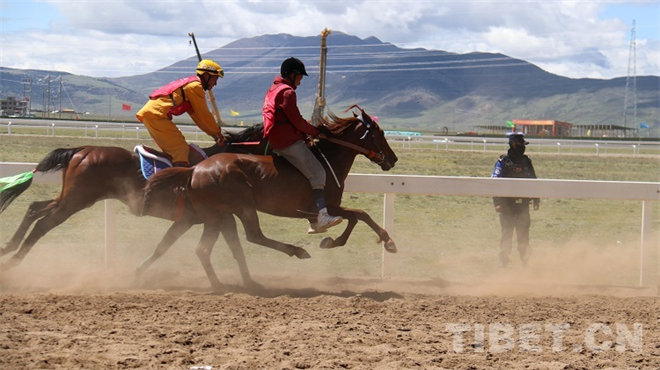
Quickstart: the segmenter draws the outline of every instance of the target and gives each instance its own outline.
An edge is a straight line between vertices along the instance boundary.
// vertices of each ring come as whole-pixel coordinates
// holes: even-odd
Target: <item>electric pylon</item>
[[[633,121],[632,128],[636,128],[637,120],[637,106],[636,83],[636,30],[635,32],[636,23],[633,19],[632,24],[630,43],[629,57],[626,81],[624,102],[623,121],[622,127],[627,128],[629,119],[628,115],[630,114],[629,110],[632,109]]]

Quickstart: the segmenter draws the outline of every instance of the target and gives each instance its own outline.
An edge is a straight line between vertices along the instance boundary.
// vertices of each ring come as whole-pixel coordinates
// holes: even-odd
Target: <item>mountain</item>
[[[355,102],[381,119],[381,124],[387,128],[433,131],[470,131],[476,125],[502,125],[510,119],[554,119],[581,125],[592,124],[622,125],[626,77],[607,80],[595,79],[574,79],[551,74],[530,63],[501,54],[475,52],[464,54],[422,49],[404,49],[371,37],[364,39],[334,31],[328,37],[326,95],[328,107],[337,114]],[[220,63],[225,70],[225,78],[220,80],[214,91],[223,118],[230,123],[229,109],[240,112],[240,119],[250,122],[259,122],[262,99],[274,76],[278,75],[281,61],[293,55],[304,61],[309,74],[298,89],[299,104],[304,116],[310,116],[318,86],[320,36],[298,37],[284,34],[241,39],[203,55]],[[49,71],[21,70],[0,68],[0,96],[23,96],[23,80],[27,78],[42,82],[32,84],[33,108],[44,106],[43,92],[45,75],[63,76],[65,89],[76,110],[118,115],[124,114],[128,120],[144,102],[151,91],[175,79],[192,74],[198,60],[193,57],[148,74],[116,78],[94,78]],[[651,126],[653,136],[660,136],[660,76],[638,76],[636,80],[637,120]],[[119,103],[132,104],[132,112],[121,112]],[[627,117],[628,128],[634,125],[632,114]],[[51,94],[59,88],[51,83]]]

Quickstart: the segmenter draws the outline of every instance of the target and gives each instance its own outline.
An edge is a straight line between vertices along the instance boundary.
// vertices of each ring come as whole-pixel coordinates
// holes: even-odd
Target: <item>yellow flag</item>
[[[230,111],[231,116],[237,116],[241,115],[238,113],[240,112],[234,111],[232,108]]]

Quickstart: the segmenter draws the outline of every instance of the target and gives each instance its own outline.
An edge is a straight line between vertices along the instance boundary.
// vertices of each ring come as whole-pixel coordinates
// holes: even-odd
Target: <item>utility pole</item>
[[[62,75],[59,76],[60,81],[59,90],[59,119],[63,118],[62,117],[62,85],[63,87]]]
[[[50,98],[51,100],[50,91],[50,77],[49,75],[45,78],[47,78],[47,107],[46,111],[47,117],[48,119],[50,116]]]
[[[31,106],[32,94],[31,96],[32,88],[32,81],[34,81],[30,78],[27,78],[22,80],[23,86],[23,96],[24,100],[27,99],[26,110],[25,114],[23,114],[27,116],[31,113]]]
[[[637,106],[636,83],[636,23],[634,19],[632,23],[629,57],[624,100],[623,121],[622,125],[624,128],[624,134],[627,133],[628,119],[629,109],[632,108],[633,112],[633,121],[632,128],[637,128]]]

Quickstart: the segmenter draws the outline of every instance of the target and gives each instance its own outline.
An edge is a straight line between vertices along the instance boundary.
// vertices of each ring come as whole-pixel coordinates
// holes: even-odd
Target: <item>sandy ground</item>
[[[0,369],[62,368],[67,369],[159,368],[192,369],[304,369],[311,368],[384,369],[422,368],[451,369],[660,369],[660,304],[655,290],[600,286],[554,285],[527,284],[509,279],[485,284],[467,285],[438,280],[407,280],[296,276],[261,274],[253,277],[265,287],[257,291],[245,291],[238,285],[228,285],[225,292],[212,292],[203,273],[172,276],[156,271],[138,286],[126,275],[119,276],[91,271],[50,271],[27,276],[9,271],[2,274],[0,300]]]

